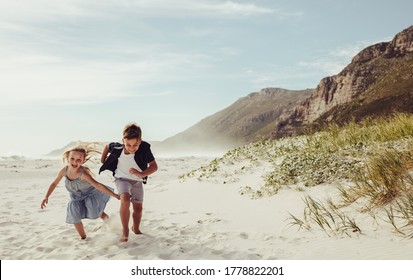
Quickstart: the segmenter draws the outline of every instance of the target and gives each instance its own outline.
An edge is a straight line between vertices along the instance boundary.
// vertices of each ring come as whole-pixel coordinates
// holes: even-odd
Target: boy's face
[[[137,138],[129,139],[124,138],[123,141],[124,146],[126,154],[134,154],[138,149],[141,143],[141,139],[135,139]]]

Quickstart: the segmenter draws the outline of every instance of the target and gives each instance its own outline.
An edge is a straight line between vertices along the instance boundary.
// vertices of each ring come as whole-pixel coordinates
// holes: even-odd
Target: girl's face
[[[138,149],[141,143],[141,139],[135,139],[137,138],[132,139],[128,139],[124,138],[123,141],[124,146],[125,148],[125,152],[128,154],[134,154]]]
[[[76,151],[72,151],[69,153],[69,157],[68,160],[69,164],[72,168],[77,169],[82,166],[83,162],[84,164],[85,157],[84,153]]]

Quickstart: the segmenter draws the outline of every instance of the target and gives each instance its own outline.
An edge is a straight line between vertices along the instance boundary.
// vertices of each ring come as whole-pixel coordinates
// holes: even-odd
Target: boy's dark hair
[[[135,123],[130,123],[126,125],[123,130],[123,139],[141,139],[142,135],[141,128]]]

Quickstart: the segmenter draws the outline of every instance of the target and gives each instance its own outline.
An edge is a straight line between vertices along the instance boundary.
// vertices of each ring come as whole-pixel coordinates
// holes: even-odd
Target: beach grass
[[[305,210],[303,219],[290,214],[291,224],[297,225],[301,229],[310,229],[312,224],[316,224],[329,235],[357,233],[362,232],[353,218],[346,215],[342,209],[358,202],[359,211],[369,213],[374,219],[383,220],[392,224],[396,232],[408,236],[413,236],[413,200],[412,196],[413,176],[413,115],[400,113],[389,117],[367,119],[359,123],[351,122],[344,126],[331,124],[321,131],[305,135],[274,140],[263,140],[230,150],[224,156],[215,159],[208,164],[181,176],[182,180],[192,177],[201,180],[212,180],[218,183],[235,182],[237,175],[244,174],[260,165],[266,164],[270,166],[262,177],[262,184],[257,186],[246,186],[241,189],[240,193],[256,199],[266,196],[276,195],[281,189],[295,189],[300,190],[326,183],[337,183],[340,200],[334,203],[331,199],[324,202],[308,197],[304,198]],[[386,213],[385,217],[375,217],[378,208]],[[343,187],[341,183],[345,183],[351,187]]]

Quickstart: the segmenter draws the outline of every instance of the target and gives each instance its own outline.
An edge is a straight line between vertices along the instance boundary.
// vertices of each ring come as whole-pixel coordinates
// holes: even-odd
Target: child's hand
[[[44,198],[41,204],[41,209],[45,208],[47,203],[48,203],[48,198]]]
[[[119,194],[115,194],[115,198],[118,200],[120,200],[120,195]]]
[[[142,174],[143,173],[134,168],[130,168],[129,171],[129,173],[138,177],[141,178],[143,177]]]

